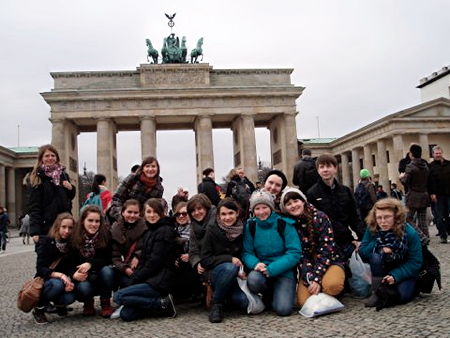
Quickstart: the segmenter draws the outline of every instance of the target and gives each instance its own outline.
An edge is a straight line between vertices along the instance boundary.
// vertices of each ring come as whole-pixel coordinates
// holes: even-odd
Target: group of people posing
[[[351,190],[336,180],[337,162],[334,156],[325,154],[318,157],[315,164],[320,178],[306,191],[290,187],[284,173],[275,169],[268,172],[260,189],[255,189],[246,202],[233,197],[238,190],[239,172],[227,196],[214,201],[201,191],[187,200],[172,205],[173,216],[168,216],[158,161],[153,157],[144,159],[137,171],[125,178],[113,195],[105,193],[105,176],[98,175],[92,191],[102,196],[99,205],[84,205],[78,222],[70,215],[71,203],[76,191],[59,160],[58,152],[50,144],[40,148],[37,162],[31,176],[32,188],[29,207],[31,235],[36,243],[37,261],[37,275],[46,279],[40,303],[32,312],[37,323],[47,323],[46,308],[53,303],[59,315],[67,315],[67,306],[76,300],[83,303],[83,315],[95,315],[94,297],[100,296],[101,317],[119,317],[126,321],[152,316],[176,317],[175,299],[199,297],[208,285],[213,290],[208,319],[212,323],[222,322],[226,309],[247,309],[248,297],[239,287],[238,278],[247,280],[248,290],[261,297],[266,307],[282,317],[290,315],[296,305],[302,306],[310,296],[322,292],[336,297],[343,292],[349,275],[348,260],[355,249],[372,268],[372,286],[384,285],[393,291],[400,304],[411,300],[419,293],[416,284],[422,261],[421,242],[416,232],[406,221],[406,209],[398,199],[387,198],[376,202],[366,218],[367,226],[360,217]],[[375,306],[378,301],[376,292],[364,302],[368,306]],[[119,308],[112,309],[111,296]]]

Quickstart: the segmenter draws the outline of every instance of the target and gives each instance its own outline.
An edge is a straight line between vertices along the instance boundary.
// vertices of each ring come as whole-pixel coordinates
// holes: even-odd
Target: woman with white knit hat
[[[316,295],[320,292],[335,296],[344,290],[345,274],[342,261],[336,251],[334,236],[330,220],[326,214],[316,209],[312,204],[307,202],[305,195],[299,190],[295,188],[286,188],[281,197],[280,204],[281,211],[296,220],[295,224],[302,246],[302,257],[299,263],[300,279],[297,291],[297,302],[301,307],[311,295]]]
[[[271,307],[279,316],[289,316],[292,312],[295,300],[296,280],[296,267],[301,257],[301,247],[297,232],[293,225],[295,221],[284,217],[274,212],[274,201],[271,195],[263,191],[255,191],[250,198],[250,209],[254,216],[247,221],[244,234],[244,248],[241,261],[252,271],[248,274],[247,284],[251,292],[263,294],[263,300],[267,306]]]

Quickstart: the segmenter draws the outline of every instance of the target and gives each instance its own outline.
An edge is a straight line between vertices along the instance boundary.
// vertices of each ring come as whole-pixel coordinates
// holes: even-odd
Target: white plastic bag
[[[310,296],[306,301],[299,313],[305,317],[310,318],[322,315],[339,311],[343,309],[344,305],[339,301],[335,298],[327,294],[323,293],[318,293],[320,294]]]
[[[354,250],[349,261],[349,267],[353,276],[349,280],[349,284],[353,294],[359,297],[365,297],[369,296],[371,289],[371,274],[370,265],[363,262],[360,256],[356,250]]]
[[[247,297],[248,301],[247,313],[250,314],[258,314],[265,310],[265,306],[260,296],[253,293],[249,290],[247,285],[247,281],[246,279],[242,279],[239,277],[237,277],[237,281],[239,286],[243,292],[244,292]],[[239,275],[241,275],[245,274],[243,268],[243,266],[240,267]]]

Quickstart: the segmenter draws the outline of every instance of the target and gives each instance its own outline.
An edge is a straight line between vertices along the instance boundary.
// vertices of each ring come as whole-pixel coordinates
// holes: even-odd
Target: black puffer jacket
[[[232,241],[227,238],[224,230],[223,230],[215,223],[206,230],[201,255],[201,264],[206,270],[211,270],[219,264],[232,261],[232,257],[240,258],[243,247],[243,236],[242,234]]]
[[[218,185],[216,184],[212,178],[208,177],[205,178],[204,177],[202,181],[203,182],[198,185],[198,193],[202,193],[206,195],[210,200],[213,205],[217,206],[217,205],[220,201],[220,197],[218,189],[219,189]]]
[[[361,240],[364,234],[365,227],[359,216],[352,191],[346,186],[339,184],[335,179],[333,189],[324,183],[322,179],[318,179],[320,180],[308,190],[307,195],[308,201],[314,205],[319,210],[327,214],[331,221],[336,243],[340,246],[345,246],[349,244],[354,240],[350,228],[357,234],[358,240]]]
[[[320,178],[316,168],[315,159],[309,156],[306,156],[295,165],[293,172],[293,184],[297,185],[301,191],[306,193]]]
[[[145,235],[140,262],[135,272],[130,276],[132,284],[147,283],[162,293],[170,292],[174,284],[175,266],[176,255],[175,242],[176,233],[175,233],[173,220],[165,216],[155,224],[147,223],[148,230]]]
[[[46,236],[40,236],[36,248],[37,257],[36,262],[36,277],[41,277],[45,279],[49,279],[52,272],[54,271],[64,273],[68,277],[73,269],[72,265],[72,261],[68,253],[66,254],[62,253],[56,246],[56,240],[50,237]],[[62,258],[54,269],[50,269],[50,265],[55,262],[58,258]]]
[[[70,181],[69,177],[64,170],[61,174],[61,184],[58,186],[53,183],[50,177],[46,176],[42,170],[38,169],[37,175],[41,179],[41,183],[31,189],[28,206],[30,218],[30,235],[47,235],[50,228],[59,213],[66,212],[71,212],[72,206],[72,200],[76,194],[76,189],[72,184],[72,190],[68,190],[62,185],[62,181]]]

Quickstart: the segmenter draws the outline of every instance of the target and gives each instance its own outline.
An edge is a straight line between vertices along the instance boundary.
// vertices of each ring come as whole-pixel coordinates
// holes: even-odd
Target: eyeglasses
[[[374,217],[376,218],[376,221],[380,221],[392,219],[395,216],[391,215],[387,215],[385,216],[378,216]]]
[[[174,217],[175,216],[177,218],[181,216],[181,217],[185,217],[189,214],[186,212],[182,212],[178,213],[175,213]]]

